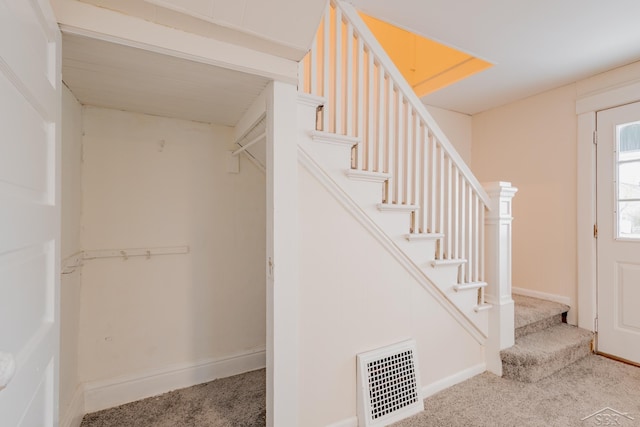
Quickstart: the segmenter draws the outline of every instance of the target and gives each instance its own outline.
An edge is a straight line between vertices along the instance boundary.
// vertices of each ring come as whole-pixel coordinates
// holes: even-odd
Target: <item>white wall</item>
[[[467,165],[471,166],[472,158],[472,116],[440,108],[433,106],[425,105],[429,113],[431,114]]]
[[[83,219],[82,245],[84,250],[138,248],[189,245],[190,254],[119,259],[101,259],[86,261],[83,274],[79,368],[81,380],[86,382],[143,376],[148,373],[265,349],[265,177],[250,162],[241,159],[241,174],[226,174],[225,151],[232,147],[232,128],[85,106],[84,110]]]
[[[115,2],[107,0],[82,0],[99,6],[112,9],[169,27],[223,40],[228,40],[251,49],[285,57],[298,61],[302,59],[313,39],[325,6],[325,1],[317,0],[301,2],[294,0],[278,0],[267,3],[259,0],[251,0],[242,2],[209,0],[166,0],[162,2]]]
[[[575,109],[576,85],[569,85],[473,116],[472,170],[481,182],[492,181],[511,181],[519,190],[513,201],[513,286],[570,298],[574,304],[577,296],[576,219],[577,187],[576,133],[577,121]]]
[[[69,90],[63,85],[62,106],[62,192],[61,196],[62,220],[61,259],[65,259],[81,250],[81,213],[82,203],[81,196],[82,132],[82,107]],[[80,381],[78,374],[78,348],[81,277],[82,269],[77,269],[69,274],[63,274],[61,278],[61,311],[60,322],[61,332],[60,355],[60,419],[69,424],[76,415],[76,410],[82,411],[81,403],[79,409],[74,406],[74,399],[78,399]]]
[[[300,341],[299,360],[299,425],[307,427],[321,426],[352,419],[356,416],[356,354],[411,338],[417,339],[422,386],[428,386],[471,371],[478,373],[483,370],[484,348],[446,313],[388,252],[304,169],[299,168],[299,254],[300,264],[299,317]]]

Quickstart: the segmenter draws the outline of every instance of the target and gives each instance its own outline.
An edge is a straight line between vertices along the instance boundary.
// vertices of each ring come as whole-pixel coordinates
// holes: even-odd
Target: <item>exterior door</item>
[[[0,426],[58,426],[59,271],[60,199],[59,187],[61,86],[60,71],[60,34],[47,0],[0,0],[0,354]]]
[[[598,288],[597,292],[598,320],[597,351],[635,363],[640,365],[640,139],[640,102],[602,111],[597,114],[597,224]]]

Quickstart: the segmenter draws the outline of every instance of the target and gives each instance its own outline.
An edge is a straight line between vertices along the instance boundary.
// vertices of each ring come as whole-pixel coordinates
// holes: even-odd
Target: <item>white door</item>
[[[635,363],[640,364],[640,102],[602,111],[597,114],[597,216],[598,232],[597,245],[598,267],[598,289],[597,293],[598,319],[597,351]]]
[[[59,186],[61,85],[60,74],[60,33],[47,0],[0,0],[0,352],[4,357],[0,358],[0,427],[46,427],[58,425],[59,270],[60,198]],[[12,359],[16,370],[10,369]]]

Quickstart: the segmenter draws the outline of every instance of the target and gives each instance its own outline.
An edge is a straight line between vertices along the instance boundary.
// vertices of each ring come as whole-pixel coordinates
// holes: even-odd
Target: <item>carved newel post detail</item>
[[[485,293],[486,302],[492,304],[493,308],[489,312],[489,338],[487,344],[487,369],[498,375],[502,375],[502,365],[500,357],[500,350],[513,346],[514,342],[514,303],[512,296],[512,200],[517,190],[510,182],[491,182],[482,185],[490,198],[489,210],[485,216],[485,279],[488,284]]]

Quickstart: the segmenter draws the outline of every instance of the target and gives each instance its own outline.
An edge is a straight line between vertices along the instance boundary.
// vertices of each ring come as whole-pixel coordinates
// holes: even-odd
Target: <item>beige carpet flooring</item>
[[[425,411],[413,417],[394,424],[394,427],[426,427],[430,426],[467,427],[503,427],[529,426],[536,427],[582,427],[603,425],[640,426],[640,368],[632,366],[594,355],[590,355],[536,383],[524,383],[502,378],[489,373],[485,373],[447,389],[425,400]],[[607,407],[619,412],[628,414],[634,421],[621,416],[615,417],[613,412],[607,410],[598,417],[584,418]],[[604,417],[605,413],[613,416]]]
[[[534,383],[523,383],[498,377],[489,373],[485,373],[443,391],[425,400],[425,411],[409,419],[396,423],[394,427],[475,427],[530,426],[585,427],[604,425],[605,417],[582,419],[607,407],[630,416],[633,420],[620,416],[608,418],[610,425],[629,426],[640,426],[640,368],[635,367],[594,355],[590,355],[553,375]],[[265,370],[260,370],[176,391],[85,416],[81,427],[265,427]],[[609,410],[601,414],[614,414]]]
[[[571,307],[562,304],[516,294],[512,294],[515,305],[514,311],[515,317],[515,338],[539,331],[562,321],[562,313],[566,313]]]
[[[157,396],[86,415],[80,427],[264,427],[266,423],[265,397],[266,393],[266,377],[263,369],[174,391]]]

